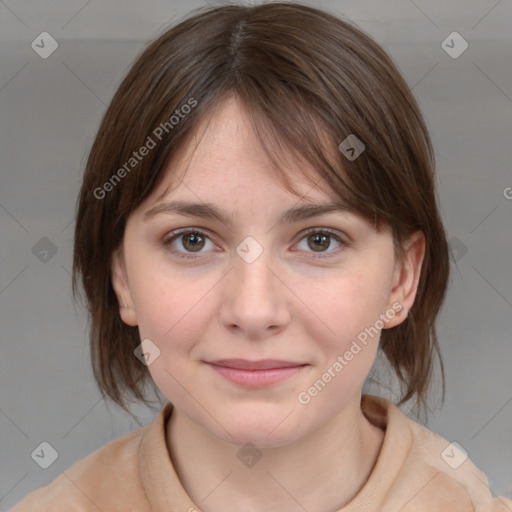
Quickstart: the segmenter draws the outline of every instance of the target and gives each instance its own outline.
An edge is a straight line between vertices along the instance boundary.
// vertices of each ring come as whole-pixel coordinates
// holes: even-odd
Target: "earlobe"
[[[389,298],[388,307],[389,313],[392,309],[395,314],[387,315],[384,328],[390,328],[400,324],[407,318],[409,311],[413,306],[416,295],[425,253],[425,236],[420,230],[411,235],[404,245],[404,255],[402,261],[397,262],[393,279],[393,287]]]
[[[120,317],[127,325],[134,326],[138,325],[137,317],[131,294],[123,255],[122,249],[115,252],[112,259],[111,271],[112,273],[112,285],[118,300]]]

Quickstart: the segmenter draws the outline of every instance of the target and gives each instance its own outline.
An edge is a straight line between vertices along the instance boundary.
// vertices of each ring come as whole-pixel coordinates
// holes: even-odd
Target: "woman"
[[[434,322],[444,299],[449,271],[448,246],[435,199],[433,150],[422,116],[409,89],[385,51],[360,30],[328,13],[299,4],[273,3],[253,7],[227,6],[200,11],[163,34],[144,51],[121,84],[106,113],[89,156],[79,200],[75,232],[74,291],[82,284],[90,314],[93,369],[101,391],[126,410],[128,394],[145,401],[143,386],[151,382],[169,401],[152,424],[114,441],[74,465],[46,487],[34,490],[13,511],[43,510],[300,511],[512,511],[512,500],[492,497],[486,477],[470,462],[463,448],[436,435],[404,415],[397,406],[411,399],[425,407],[436,356],[440,357]],[[404,388],[399,404],[361,392],[380,347]]]

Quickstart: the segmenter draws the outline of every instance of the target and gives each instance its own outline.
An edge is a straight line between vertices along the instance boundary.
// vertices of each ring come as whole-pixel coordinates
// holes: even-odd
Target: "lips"
[[[240,359],[224,359],[207,363],[216,373],[232,383],[247,388],[261,388],[282,382],[300,373],[308,364],[281,360],[270,359],[255,361]]]
[[[239,359],[221,359],[223,360],[212,361],[210,364],[224,367],[251,371],[285,368],[303,366],[304,363],[270,359],[254,361]]]

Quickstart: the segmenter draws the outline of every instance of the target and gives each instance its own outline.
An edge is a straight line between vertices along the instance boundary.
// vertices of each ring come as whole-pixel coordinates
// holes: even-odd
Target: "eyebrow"
[[[201,203],[181,201],[175,201],[158,204],[144,213],[144,222],[159,214],[177,214],[190,217],[195,217],[215,220],[223,223],[231,227],[233,223],[231,216],[211,203]],[[282,213],[277,222],[282,223],[289,224],[329,213],[353,211],[345,203],[339,202],[332,202],[328,203],[320,203],[304,205],[291,208]]]

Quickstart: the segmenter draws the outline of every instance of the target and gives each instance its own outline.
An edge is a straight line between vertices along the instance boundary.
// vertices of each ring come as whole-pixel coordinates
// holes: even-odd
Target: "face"
[[[150,356],[149,373],[163,394],[177,409],[213,435],[230,443],[252,442],[260,447],[285,445],[322,427],[345,409],[361,388],[375,358],[381,329],[395,326],[406,318],[398,305],[412,306],[422,255],[421,239],[410,247],[408,264],[399,264],[395,258],[391,233],[375,231],[369,222],[347,211],[330,211],[312,216],[281,218],[287,210],[334,202],[335,197],[298,178],[292,181],[301,198],[286,190],[276,178],[238,102],[232,99],[223,102],[213,117],[196,149],[194,143],[172,164],[160,186],[128,217],[123,244],[113,264],[113,285],[120,302],[129,306],[120,310],[124,322],[137,326]],[[180,212],[168,204],[177,202],[199,205]],[[209,214],[206,204],[222,214],[223,220]],[[267,369],[249,369],[249,362],[259,362]]]

